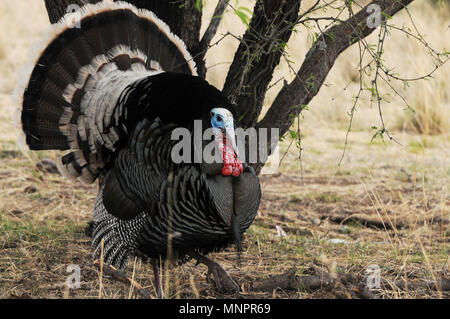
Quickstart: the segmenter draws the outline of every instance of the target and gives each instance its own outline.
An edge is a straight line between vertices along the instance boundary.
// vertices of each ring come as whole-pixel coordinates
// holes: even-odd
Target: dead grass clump
[[[405,131],[417,134],[428,135],[433,135],[442,134],[450,132],[450,106],[449,99],[445,83],[443,81],[434,87],[430,82],[425,82],[416,90],[411,97],[411,105],[414,110],[408,109],[401,112],[397,118],[396,128]]]

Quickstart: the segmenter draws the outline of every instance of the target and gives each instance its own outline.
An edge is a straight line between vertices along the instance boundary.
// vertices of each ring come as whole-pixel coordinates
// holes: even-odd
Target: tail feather
[[[78,17],[73,14],[68,15],[50,29],[43,41],[37,49],[38,57],[33,59],[26,75],[21,77],[22,82],[17,89],[17,103],[23,107],[15,114],[15,121],[24,133],[19,138],[19,146],[35,150],[57,149],[73,151],[59,160],[59,167],[66,176],[80,179],[89,183],[94,181],[105,164],[104,160],[108,152],[115,152],[115,145],[123,138],[128,129],[121,126],[121,119],[127,111],[122,109],[123,105],[118,100],[129,85],[138,80],[163,71],[168,71],[196,75],[195,65],[184,44],[179,38],[171,33],[167,25],[156,17],[152,12],[138,9],[129,3],[121,2],[112,2],[106,0],[94,5],[90,4],[83,7]]]
[[[103,186],[100,185],[94,212],[94,224],[92,244],[93,250],[93,259],[100,259],[102,255],[102,245],[103,247],[103,261],[120,269],[124,268],[129,257],[136,252],[138,245],[138,236],[148,216],[144,213],[134,219],[126,220],[121,220],[115,217],[108,212],[103,203]]]

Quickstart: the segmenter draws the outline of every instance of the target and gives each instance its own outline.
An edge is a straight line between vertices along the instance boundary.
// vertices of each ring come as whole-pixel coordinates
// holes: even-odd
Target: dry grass
[[[263,198],[259,215],[246,235],[241,267],[237,265],[234,249],[213,255],[244,289],[241,294],[222,294],[205,282],[206,268],[189,262],[168,272],[163,279],[168,285],[167,297],[172,298],[274,298],[291,298],[348,297],[339,290],[322,289],[311,291],[303,289],[260,292],[253,289],[254,285],[272,275],[282,273],[296,264],[299,276],[310,273],[310,265],[319,265],[361,278],[370,264],[379,264],[386,285],[374,293],[383,298],[450,298],[449,294],[428,289],[403,290],[392,284],[402,281],[418,282],[449,277],[450,198],[448,193],[450,136],[445,134],[425,137],[400,132],[395,136],[404,146],[374,140],[371,144],[370,125],[378,125],[376,110],[371,108],[368,97],[363,99],[355,120],[355,129],[341,167],[336,166],[343,150],[348,111],[357,88],[355,83],[342,91],[348,81],[355,81],[356,51],[352,48],[339,58],[324,87],[311,104],[302,126],[305,135],[303,157],[304,177],[300,176],[297,148],[290,148],[278,175],[262,176]],[[18,297],[49,298],[137,298],[136,289],[103,275],[100,285],[100,273],[91,261],[90,239],[83,232],[91,218],[97,185],[73,184],[60,176],[39,171],[34,164],[44,158],[56,158],[56,152],[19,153],[15,145],[16,130],[8,123],[12,110],[11,94],[19,67],[25,61],[28,47],[39,37],[47,22],[42,2],[34,0],[1,0],[0,20],[2,25],[0,38],[0,298]],[[440,120],[448,118],[449,66],[444,66],[433,81],[417,83],[405,92],[415,108],[441,105]],[[393,41],[389,41],[386,60],[405,76],[415,76],[430,67],[428,57],[410,40],[392,34]],[[411,11],[417,16],[419,26],[434,47],[445,47],[449,12],[436,11],[423,1],[417,1]],[[151,266],[132,259],[125,272],[145,288],[153,292]],[[220,47],[212,49],[208,56],[208,65],[230,61],[237,42],[228,38]],[[401,121],[404,105],[395,95],[386,107],[388,123],[393,125],[400,121],[399,129],[408,126]],[[309,45],[303,31],[289,44],[293,60],[299,65]],[[78,264],[81,268],[81,289],[66,289],[67,265]],[[228,65],[222,64],[211,69],[209,79],[220,87]],[[228,14],[222,29],[243,33],[240,21]],[[277,70],[274,80],[282,76],[290,78],[283,63]],[[284,229],[287,237],[277,237],[276,224]],[[273,99],[279,86],[270,91],[267,104]],[[401,24],[405,16],[400,14],[395,23]],[[431,131],[436,121],[432,120],[426,127]],[[281,148],[284,153],[288,144],[283,142]],[[333,239],[344,240],[341,244],[333,243]],[[249,1],[240,0],[240,5],[248,5]]]
[[[412,97],[411,102],[412,110],[404,110],[397,118],[397,123],[394,124],[396,128],[417,134],[428,135],[433,135],[446,133],[450,132],[450,97],[446,85],[446,81],[442,81],[439,83],[434,83],[424,82],[421,87],[419,87]]]
[[[436,278],[448,278],[450,206],[448,191],[443,185],[450,175],[448,158],[441,154],[450,145],[448,140],[438,147],[424,150],[420,156],[408,151],[381,145],[369,145],[364,142],[369,135],[360,136],[360,142],[354,142],[352,156],[353,168],[337,172],[331,154],[320,153],[335,144],[330,134],[329,142],[317,146],[317,154],[305,161],[305,176],[298,175],[298,163],[292,159],[281,168],[280,175],[262,176],[263,198],[259,215],[247,233],[240,268],[233,249],[213,255],[238,282],[244,289],[242,294],[223,294],[216,291],[205,280],[206,268],[190,262],[169,272],[168,298],[212,298],[230,297],[237,298],[293,298],[344,297],[340,291],[326,289],[309,292],[301,289],[292,291],[261,292],[252,290],[253,285],[274,274],[282,273],[296,264],[299,275],[307,274],[312,264],[335,263],[337,273],[348,273],[362,278],[368,265],[377,264],[381,267],[382,278],[391,283],[403,280],[414,282]],[[34,165],[45,153],[27,160],[22,154],[3,152],[0,161],[0,173],[2,187],[0,245],[0,297],[98,298],[100,283],[98,270],[94,267],[90,258],[90,240],[83,232],[89,220],[96,192],[96,186],[71,185],[60,176],[39,172]],[[382,288],[376,292],[381,298],[436,298],[440,293],[426,289],[405,291],[395,288]],[[131,260],[126,273],[145,288],[153,291],[151,266]],[[102,298],[128,298],[131,287],[102,276]],[[64,282],[68,278],[67,266],[71,264],[78,264],[81,268],[82,288],[68,291]],[[381,161],[381,153],[393,160],[399,153],[404,154],[400,160]],[[287,237],[278,237],[276,227],[280,226],[287,233]],[[341,244],[332,243],[334,239],[344,240]],[[449,297],[448,293],[442,292],[442,297]],[[139,297],[133,292],[132,298]],[[295,151],[287,156],[295,156]]]

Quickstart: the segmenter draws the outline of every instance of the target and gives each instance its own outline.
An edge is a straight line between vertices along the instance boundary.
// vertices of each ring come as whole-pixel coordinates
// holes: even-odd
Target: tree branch
[[[356,14],[344,22],[334,26],[325,31],[320,38],[321,40],[316,42],[307,54],[305,60],[292,83],[283,87],[265,116],[257,125],[258,128],[280,128],[280,136],[284,135],[289,129],[295,118],[301,111],[304,105],[307,105],[318,92],[324,81],[339,55],[350,46],[371,34],[377,28],[369,28],[367,21],[371,13],[367,11],[368,7],[374,4],[378,5],[383,13],[393,16],[414,0],[374,0]]]
[[[204,62],[198,67],[198,73],[205,77],[206,73],[206,66],[204,61],[207,50],[208,50],[212,40],[216,34],[221,23],[223,14],[228,4],[228,0],[219,0],[219,1],[216,7],[209,25],[204,34],[197,48],[198,56],[195,58]]]
[[[219,1],[216,7],[209,25],[204,34],[200,42],[200,46],[204,48],[207,48],[216,34],[219,27],[221,20],[222,22],[222,17],[228,3],[227,0],[219,0]]]
[[[291,35],[299,14],[300,0],[258,0],[255,6],[253,17],[236,53],[224,86],[223,92],[235,104],[243,127],[249,127],[254,126],[262,109],[265,93],[272,78],[274,69],[279,63],[284,52],[285,46]]]

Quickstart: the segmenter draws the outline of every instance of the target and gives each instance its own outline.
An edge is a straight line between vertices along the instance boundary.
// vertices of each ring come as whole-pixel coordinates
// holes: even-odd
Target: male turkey
[[[93,257],[121,269],[131,255],[143,255],[149,257],[153,264],[158,295],[162,296],[159,260],[173,257],[184,261],[188,255],[207,265],[217,284],[238,287],[220,266],[202,255],[228,247],[234,243],[239,245],[241,236],[253,221],[259,205],[261,194],[258,178],[250,167],[239,161],[234,141],[235,110],[221,92],[196,75],[196,67],[183,42],[169,31],[168,26],[149,11],[141,10],[127,3],[106,1],[83,7],[80,14],[66,17],[52,27],[31,66],[18,91],[20,109],[16,117],[23,132],[18,145],[33,150],[71,150],[57,163],[61,173],[68,178],[89,183],[99,180],[99,189],[94,211]],[[183,162],[173,161],[173,151],[179,141],[171,139],[175,129],[184,128],[193,133],[195,120],[201,121],[203,130],[212,128],[222,162],[192,161],[194,155],[182,154]]]

